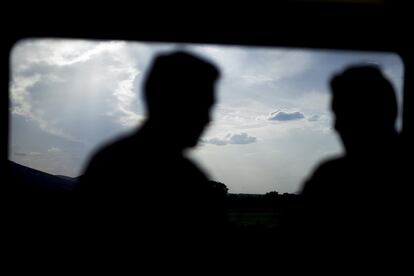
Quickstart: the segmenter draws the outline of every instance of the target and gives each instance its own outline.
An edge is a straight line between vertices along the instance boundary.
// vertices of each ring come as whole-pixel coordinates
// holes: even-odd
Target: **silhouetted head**
[[[182,148],[195,146],[203,130],[210,120],[210,110],[215,101],[214,89],[215,83],[219,76],[219,72],[217,68],[208,62],[189,54],[182,52],[175,52],[175,53],[157,56],[154,61],[148,75],[145,85],[145,92],[144,96],[146,102],[149,121],[161,127],[167,132],[172,132],[167,134],[174,137],[173,143]]]
[[[396,135],[395,126],[395,122],[397,115],[397,105],[395,93],[391,83],[387,80],[376,66],[367,66],[352,66],[343,72],[333,77],[331,81],[332,96],[332,108],[335,115],[335,128],[340,135],[346,149],[348,153],[367,150],[385,142]]]

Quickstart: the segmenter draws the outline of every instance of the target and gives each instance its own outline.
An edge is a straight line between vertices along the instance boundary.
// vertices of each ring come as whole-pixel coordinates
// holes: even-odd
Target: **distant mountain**
[[[230,198],[231,197],[248,198],[258,198],[266,196],[263,194],[254,194],[238,193],[229,193]]]
[[[76,178],[73,178],[65,176],[59,176],[50,174],[37,170],[24,166],[9,160],[8,162],[9,170],[9,184],[11,188],[22,189],[29,191],[39,192],[42,191],[49,191],[62,192],[74,190],[73,189],[76,182]]]

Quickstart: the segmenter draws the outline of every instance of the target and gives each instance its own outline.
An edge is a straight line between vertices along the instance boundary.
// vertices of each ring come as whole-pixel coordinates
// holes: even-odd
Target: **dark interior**
[[[170,3],[156,3],[130,6],[126,3],[115,3],[100,6],[96,3],[89,6],[78,6],[68,2],[54,3],[54,9],[47,10],[34,2],[24,3],[24,11],[20,11],[17,4],[4,8],[2,16],[1,73],[3,93],[1,93],[1,122],[2,134],[0,138],[2,170],[7,168],[8,146],[9,100],[8,96],[10,71],[9,63],[10,51],[15,43],[24,38],[72,38],[104,40],[118,40],[157,42],[181,42],[209,44],[266,46],[323,49],[334,49],[396,52],[401,56],[405,66],[402,134],[404,150],[411,156],[414,131],[414,83],[414,63],[412,35],[412,13],[408,5],[395,1],[366,0],[362,1],[331,1],[325,0],[303,1],[286,0],[273,3],[268,2],[242,1],[227,5],[211,2],[193,3],[189,5]],[[10,203],[7,199],[7,194],[2,192],[2,211],[11,216]],[[25,21],[21,24],[14,23],[21,19]]]

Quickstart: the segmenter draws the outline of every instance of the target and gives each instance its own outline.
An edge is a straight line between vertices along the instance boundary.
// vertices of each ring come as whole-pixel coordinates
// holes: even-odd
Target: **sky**
[[[296,193],[321,161],[343,154],[342,144],[333,128],[333,117],[330,110],[329,81],[333,74],[340,72],[348,66],[358,64],[377,64],[395,87],[400,105],[402,96],[403,64],[398,55],[391,53],[336,51],[283,48],[274,48],[164,43],[47,39],[29,39],[18,42],[10,54],[11,74],[9,89],[11,102],[10,106],[9,159],[23,165],[53,174],[75,177],[81,175],[91,155],[101,145],[137,128],[145,118],[145,110],[141,96],[143,83],[152,60],[157,54],[181,50],[188,51],[214,63],[222,73],[216,86],[217,102],[213,110],[213,119],[195,148],[189,150],[185,153],[213,180],[223,182],[231,193],[266,193],[272,191]],[[360,118],[368,123],[376,117],[371,114],[360,114]],[[174,123],[174,113],[165,122]],[[167,143],[173,133],[167,133],[164,138]]]

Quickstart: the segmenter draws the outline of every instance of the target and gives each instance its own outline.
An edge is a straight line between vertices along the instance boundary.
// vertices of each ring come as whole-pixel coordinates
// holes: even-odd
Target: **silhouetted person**
[[[226,214],[222,200],[203,172],[183,155],[183,151],[196,145],[205,127],[210,121],[210,112],[215,101],[214,88],[219,73],[215,66],[195,56],[181,52],[158,56],[152,64],[145,83],[144,98],[147,110],[147,119],[137,132],[104,147],[95,154],[87,167],[77,191],[83,203],[81,207],[83,222],[79,230],[84,232],[83,240],[93,241],[92,250],[106,256],[110,253],[109,262],[114,258],[118,261],[127,263],[130,258],[137,270],[144,265],[154,262],[154,269],[171,269],[170,265],[181,267],[191,267],[190,256],[200,259],[202,254],[216,242],[216,238],[220,235],[226,220]]]
[[[299,227],[309,259],[323,267],[333,266],[341,270],[348,269],[353,272],[358,264],[372,268],[374,264],[379,268],[392,261],[400,247],[399,235],[404,231],[400,215],[403,210],[400,201],[404,192],[403,180],[401,176],[401,161],[399,157],[399,145],[395,122],[397,115],[397,104],[394,90],[391,84],[376,66],[354,66],[333,77],[331,81],[332,101],[332,110],[335,116],[335,128],[341,139],[345,149],[345,155],[325,162],[319,166],[310,179],[305,183],[302,193],[303,202],[302,223]]]

